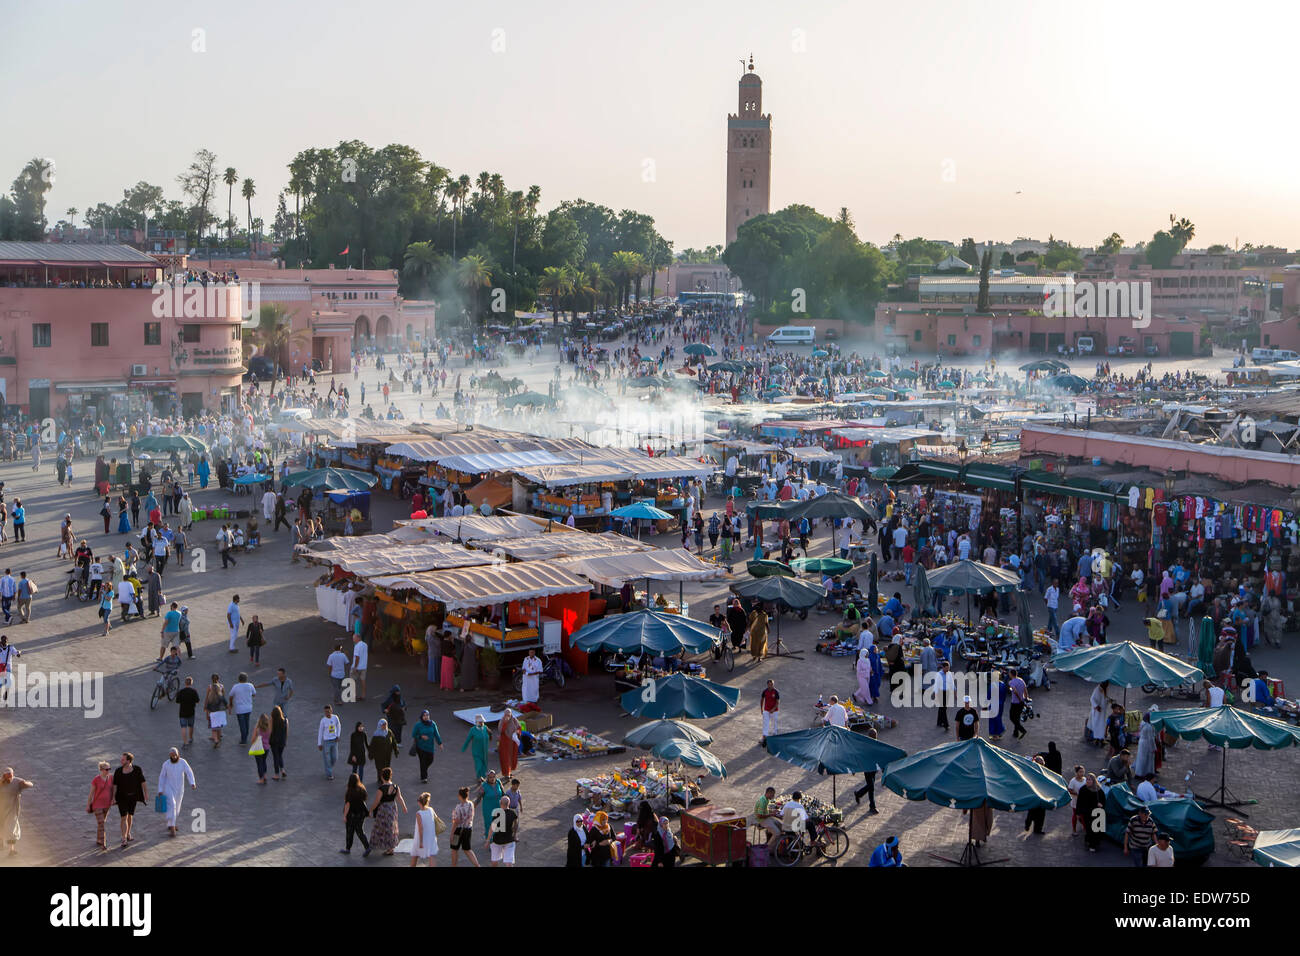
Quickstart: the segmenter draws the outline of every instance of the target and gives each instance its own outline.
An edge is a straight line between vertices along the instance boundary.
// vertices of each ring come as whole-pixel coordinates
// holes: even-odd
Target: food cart
[[[707,805],[683,810],[680,819],[680,844],[683,855],[689,855],[709,865],[731,864],[740,865],[746,863],[748,854],[747,817],[732,810]]]

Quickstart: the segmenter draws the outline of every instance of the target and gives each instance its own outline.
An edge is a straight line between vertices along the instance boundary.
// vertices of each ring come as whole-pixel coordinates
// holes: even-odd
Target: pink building
[[[126,246],[0,242],[0,397],[38,419],[53,413],[122,414],[148,407],[163,413],[197,414],[201,409],[227,409],[238,405],[243,364],[240,288],[214,284],[191,310],[173,308],[176,300],[160,301],[151,288],[165,277],[159,260]]]

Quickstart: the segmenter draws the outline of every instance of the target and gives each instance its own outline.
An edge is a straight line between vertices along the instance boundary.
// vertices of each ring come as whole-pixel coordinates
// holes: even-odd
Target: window
[[[947,338],[947,344],[950,346],[956,346],[957,342],[957,338],[955,334],[950,334]]]
[[[916,342],[922,342],[922,331],[919,329],[915,329],[913,335],[913,340]]]
[[[242,326],[235,326],[231,332],[231,341],[240,341],[242,338]]]
[[[972,343],[974,347],[981,347],[981,335],[977,334],[973,336]]]
[[[51,325],[48,323],[39,323],[32,326],[34,348],[46,348],[51,347]]]
[[[157,345],[161,345],[161,323],[155,322],[146,322],[144,325],[144,343],[146,346]]]
[[[181,341],[187,343],[198,343],[200,340],[200,326],[197,324],[186,324],[181,326]]]
[[[108,335],[109,323],[91,323],[91,343],[92,347],[104,347],[109,345],[109,337]]]

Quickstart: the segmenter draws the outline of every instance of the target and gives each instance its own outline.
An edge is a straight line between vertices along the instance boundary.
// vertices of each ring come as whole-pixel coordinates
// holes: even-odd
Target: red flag
[[[338,254],[341,255],[346,255],[349,253],[350,245],[350,243],[343,251]]]

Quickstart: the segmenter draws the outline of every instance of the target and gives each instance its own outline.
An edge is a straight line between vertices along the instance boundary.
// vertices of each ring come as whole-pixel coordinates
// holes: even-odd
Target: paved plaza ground
[[[48,462],[37,475],[26,462],[0,464],[8,501],[20,495],[28,513],[28,542],[0,546],[0,565],[29,573],[41,586],[31,624],[4,627],[30,670],[104,672],[105,707],[98,720],[67,710],[0,709],[0,762],[37,784],[23,801],[21,853],[7,865],[275,865],[379,867],[407,864],[408,858],[343,857],[343,764],[332,783],[325,780],[314,741],[321,707],[331,696],[324,660],[343,630],[318,618],[312,586],[320,569],[289,563],[289,533],[267,534],[265,548],[224,571],[212,543],[213,523],[198,523],[191,543],[208,546],[206,572],[168,565],[166,598],[189,605],[197,659],[183,669],[201,688],[216,671],[228,687],[247,666],[247,654],[227,654],[224,615],[230,596],[239,592],[245,620],[258,613],[267,628],[261,667],[249,672],[256,683],[269,680],[277,666],[286,666],[298,693],[289,709],[288,780],[258,786],[254,762],[231,734],[220,750],[212,750],[201,727],[187,756],[200,786],[185,796],[183,818],[201,808],[207,831],[168,839],[162,816],[142,806],[132,847],[120,851],[111,828],[107,853],[96,850],[94,820],[84,811],[96,762],[133,750],[153,794],[160,764],[180,738],[174,703],[148,709],[160,621],[117,624],[102,638],[94,606],[63,599],[68,563],[56,560],[58,526],[65,512],[96,549],[122,549],[124,536],[103,533],[88,460],[79,464],[75,487],[61,489]],[[817,633],[834,619],[813,612],[805,622],[783,619],[782,639],[803,657],[752,662],[743,654],[732,674],[713,666],[707,675],[742,690],[740,708],[723,717],[698,722],[716,737],[711,749],[729,768],[726,781],[706,780],[704,793],[716,804],[749,811],[764,788],[801,789],[829,801],[832,781],[781,762],[759,749],[758,693],[770,677],[782,691],[782,730],[808,727],[817,695],[847,695],[855,687],[851,658],[831,658],[811,652]],[[500,703],[504,694],[443,692],[428,684],[422,659],[372,650],[368,700],[341,706],[345,737],[357,719],[373,731],[379,700],[392,683],[403,686],[411,721],[428,706],[445,739],[428,786],[439,814],[448,820],[458,786],[474,784],[471,759],[460,751],[467,727],[452,716],[453,709]],[[840,803],[853,846],[838,865],[864,865],[871,850],[887,835],[900,834],[906,859],[912,865],[941,865],[926,852],[956,856],[966,841],[961,812],[904,800],[878,787],[878,817],[853,803],[849,778],[839,778]],[[583,805],[575,797],[574,779],[623,765],[632,755],[580,761],[524,760],[518,772],[526,800],[517,862],[529,866],[563,865],[568,822]],[[1295,781],[1300,754],[1236,750],[1228,756],[1228,783],[1239,796],[1259,800],[1248,812],[1259,828],[1294,826],[1300,817]],[[1091,685],[1062,674],[1052,690],[1034,694],[1038,716],[1023,742],[1004,737],[1000,745],[1030,756],[1056,740],[1067,768],[1078,761],[1099,770],[1104,752],[1085,746],[1080,735]],[[1049,813],[1046,836],[1025,835],[1020,814],[998,813],[988,853],[1022,865],[1128,865],[1118,849],[1107,842],[1100,854],[1086,854],[1080,837],[1071,838],[1068,809]],[[544,684],[542,706],[560,725],[579,726],[616,741],[638,721],[620,714],[609,675],[572,679],[562,692]],[[1199,742],[1182,742],[1171,750],[1160,782],[1180,790],[1186,771],[1193,768],[1200,793],[1217,787],[1220,759]],[[879,709],[900,721],[880,738],[911,753],[954,738],[938,731],[931,711],[896,711],[886,702]],[[1256,648],[1255,665],[1297,682],[1295,636],[1283,649]],[[726,594],[726,582],[685,588],[695,617],[703,618]],[[404,744],[393,768],[409,807],[423,788]],[[1129,602],[1113,616],[1112,639],[1142,638],[1141,610]],[[377,492],[375,529],[404,514],[401,504]],[[198,505],[236,500],[211,489],[196,496]],[[1236,865],[1220,846],[1209,865]],[[1130,708],[1156,702],[1130,690]],[[269,710],[269,691],[261,691],[254,712]],[[402,835],[410,835],[414,818],[402,817]],[[1040,602],[1033,602],[1037,621],[1046,619]],[[824,533],[814,545],[816,554],[827,547]],[[445,838],[439,864],[450,862]],[[674,535],[658,542],[667,547],[679,545]],[[428,415],[437,401],[424,397]]]

